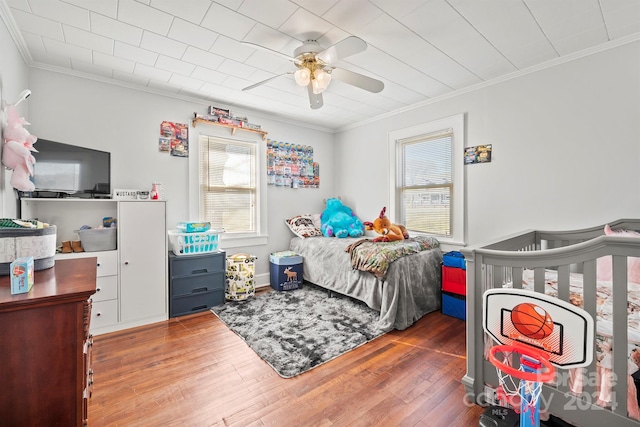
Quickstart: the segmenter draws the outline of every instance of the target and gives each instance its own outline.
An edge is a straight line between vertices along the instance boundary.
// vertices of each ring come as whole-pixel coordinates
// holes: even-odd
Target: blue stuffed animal
[[[358,237],[364,235],[364,224],[353,212],[350,208],[345,205],[338,198],[331,198],[326,201],[326,207],[321,216],[321,232],[326,237],[336,237],[340,238],[349,237]]]

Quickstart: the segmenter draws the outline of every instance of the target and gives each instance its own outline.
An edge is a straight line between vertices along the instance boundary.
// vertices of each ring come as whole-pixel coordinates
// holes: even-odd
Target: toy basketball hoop
[[[502,400],[506,400],[514,409],[517,413],[521,414],[521,426],[539,426],[539,400],[543,383],[550,382],[554,377],[555,369],[549,360],[547,355],[542,352],[519,345],[498,345],[490,348],[489,360],[496,368],[501,387],[497,391],[498,397]],[[520,355],[518,368],[515,367],[514,359],[516,355]],[[528,419],[522,420],[523,415],[528,415]]]
[[[553,380],[556,367],[567,368],[587,366],[592,362],[594,339],[594,323],[592,317],[584,310],[560,299],[541,293],[521,289],[505,288],[496,288],[485,291],[483,298],[483,327],[485,332],[498,344],[490,349],[489,360],[496,368],[500,385],[497,391],[499,397],[510,404],[520,415],[520,427],[536,427],[540,426],[539,407],[542,384]]]

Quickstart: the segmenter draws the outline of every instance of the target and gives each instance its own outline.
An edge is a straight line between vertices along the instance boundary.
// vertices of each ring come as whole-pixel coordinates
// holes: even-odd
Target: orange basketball
[[[543,308],[531,303],[521,303],[514,307],[511,313],[511,320],[516,329],[523,335],[529,338],[536,339],[542,339],[550,335],[554,329],[554,324],[549,314]]]

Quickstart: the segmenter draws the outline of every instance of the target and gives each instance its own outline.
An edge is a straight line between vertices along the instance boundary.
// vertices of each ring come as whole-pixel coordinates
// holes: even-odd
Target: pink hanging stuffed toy
[[[29,125],[29,123],[19,116],[16,109],[13,105],[7,105],[6,109],[7,113],[7,125],[3,128],[4,142],[2,152],[2,163],[8,168],[13,170],[10,182],[11,185],[18,190],[27,192],[32,191],[36,188],[30,178],[33,174],[33,166],[36,160],[30,152],[38,152],[33,146],[37,139],[35,136],[31,135],[24,125]]]

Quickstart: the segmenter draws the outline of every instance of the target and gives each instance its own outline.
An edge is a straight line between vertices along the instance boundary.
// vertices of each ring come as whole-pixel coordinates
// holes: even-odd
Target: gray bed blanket
[[[439,309],[441,302],[441,271],[442,253],[438,245],[426,250],[397,259],[389,265],[385,280],[379,279],[372,273],[352,269],[350,255],[345,250],[348,246],[358,242],[361,238],[337,238],[315,237],[305,238],[293,237],[290,243],[290,249],[303,257],[303,276],[305,280],[322,287],[354,298],[364,302],[370,307],[380,312],[377,328],[384,331],[405,329],[426,314]]]

